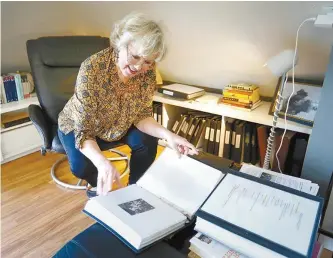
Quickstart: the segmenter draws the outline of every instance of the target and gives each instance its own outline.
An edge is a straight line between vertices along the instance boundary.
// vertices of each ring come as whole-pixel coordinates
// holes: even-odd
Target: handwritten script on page
[[[222,219],[281,245],[303,254],[307,253],[308,247],[310,242],[319,204],[318,202],[304,198],[263,184],[230,174],[221,182],[211,197],[203,207],[203,210]]]

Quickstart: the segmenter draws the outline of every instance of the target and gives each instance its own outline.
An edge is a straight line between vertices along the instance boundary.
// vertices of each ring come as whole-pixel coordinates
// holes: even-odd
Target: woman
[[[159,26],[153,21],[146,18],[141,14],[131,14],[115,25],[114,29],[111,35],[110,47],[95,54],[85,60],[81,65],[78,75],[74,94],[59,115],[59,137],[68,156],[71,170],[78,178],[85,179],[93,188],[87,191],[88,198],[98,195],[104,195],[111,190],[113,179],[120,185],[120,179],[118,171],[104,156],[101,151],[101,147],[112,146],[116,140],[126,144],[131,148],[130,168],[131,167],[129,182],[131,184],[136,182],[153,162],[156,156],[158,138],[166,139],[170,147],[183,154],[197,154],[196,148],[185,139],[169,131],[156,122],[151,116],[152,112],[152,102],[155,86],[155,64],[165,56],[166,48],[163,34]]]

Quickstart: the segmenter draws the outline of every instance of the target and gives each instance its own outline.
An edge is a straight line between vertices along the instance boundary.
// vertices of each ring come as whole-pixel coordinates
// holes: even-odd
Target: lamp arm
[[[285,84],[287,78],[287,74],[285,73],[284,73],[281,78],[279,87],[278,92],[278,96],[276,100],[275,109],[273,116],[273,124],[270,130],[270,134],[268,139],[267,142],[267,146],[263,167],[265,169],[269,169],[271,155],[272,153],[272,148],[275,136],[275,130],[279,116],[279,113],[282,107],[282,103],[283,97],[282,97]]]

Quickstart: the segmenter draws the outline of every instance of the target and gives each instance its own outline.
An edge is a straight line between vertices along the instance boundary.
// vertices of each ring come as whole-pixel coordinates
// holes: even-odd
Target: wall
[[[315,121],[311,135],[308,144],[303,166],[302,171],[302,177],[318,183],[320,187],[319,191],[322,197],[326,195],[329,184],[333,172],[333,120],[328,117],[328,112],[332,109],[333,87],[333,46],[330,57],[330,60],[326,74],[323,88],[321,94],[321,98],[316,115]],[[323,226],[327,230],[333,233],[333,194],[331,194],[330,201]]]
[[[262,66],[269,57],[286,48],[294,48],[296,32],[299,25],[305,18],[312,17],[321,12],[321,6],[333,5],[333,2],[1,2],[1,30],[2,72],[10,72],[18,69],[28,70],[29,66],[26,54],[25,43],[27,39],[50,35],[109,35],[114,21],[118,20],[131,11],[136,10],[145,12],[161,22],[166,29],[169,45],[169,54],[159,66],[164,79],[216,88],[221,88],[229,82],[244,81],[253,82],[262,85],[260,94],[272,97],[277,80]],[[316,28],[311,24],[305,24],[300,33],[299,44],[300,59],[296,71],[296,75],[311,77],[322,77],[326,71],[330,49],[333,42],[333,30]]]

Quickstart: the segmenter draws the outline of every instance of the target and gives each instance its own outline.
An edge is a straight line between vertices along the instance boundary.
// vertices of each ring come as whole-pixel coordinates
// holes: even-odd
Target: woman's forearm
[[[93,164],[97,167],[101,164],[106,161],[106,159],[95,140],[85,140],[82,145],[82,147],[80,150],[87,158],[91,160]]]
[[[166,139],[170,136],[171,132],[158,123],[156,120],[151,117],[145,119],[140,121],[136,126],[139,130],[149,135],[159,138]]]

